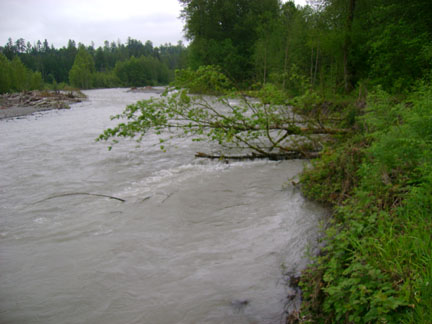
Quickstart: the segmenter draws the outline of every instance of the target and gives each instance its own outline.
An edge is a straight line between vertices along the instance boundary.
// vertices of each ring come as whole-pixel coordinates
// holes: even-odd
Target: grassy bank
[[[355,117],[354,133],[340,138],[326,147],[322,156],[302,176],[303,190],[308,197],[334,207],[334,215],[326,231],[325,246],[321,254],[305,272],[301,283],[304,299],[299,322],[306,323],[431,323],[432,315],[432,92],[432,86],[419,85],[414,92],[403,100],[397,99],[378,89],[368,96],[366,107],[358,110]]]

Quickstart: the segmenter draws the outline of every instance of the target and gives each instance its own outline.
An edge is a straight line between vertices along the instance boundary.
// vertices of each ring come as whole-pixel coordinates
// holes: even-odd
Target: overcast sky
[[[155,46],[167,43],[175,44],[180,40],[185,41],[183,34],[183,21],[179,18],[181,7],[178,0],[0,0],[0,46],[6,45],[9,37],[15,42],[18,38],[23,38],[33,44],[38,40],[44,41],[46,39],[57,48],[67,45],[69,38],[89,46],[93,40],[96,47],[103,46],[104,40],[126,42],[129,36],[143,42],[150,39]],[[304,4],[305,0],[296,0],[296,4]]]

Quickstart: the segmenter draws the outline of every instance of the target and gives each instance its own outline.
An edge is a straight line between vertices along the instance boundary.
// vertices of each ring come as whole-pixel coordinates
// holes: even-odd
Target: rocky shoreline
[[[29,91],[18,93],[14,93],[10,94],[8,93],[0,95],[0,119],[17,117],[32,114],[37,112],[55,109],[69,109],[71,104],[80,102],[86,99],[86,97],[81,91],[38,91]]]

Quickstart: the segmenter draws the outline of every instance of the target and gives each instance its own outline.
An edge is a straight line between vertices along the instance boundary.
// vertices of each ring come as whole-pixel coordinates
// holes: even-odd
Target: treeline
[[[150,40],[143,44],[141,41],[129,38],[126,44],[105,41],[104,46],[96,48],[92,45],[76,44],[74,40],[69,40],[67,47],[57,49],[46,40],[43,43],[39,41],[33,45],[21,38],[15,41],[11,39],[0,50],[2,70],[7,68],[3,66],[24,66],[28,73],[32,72],[39,76],[42,82],[29,84],[28,77],[25,82],[18,84],[6,80],[14,79],[16,74],[14,68],[8,68],[10,72],[7,77],[3,72],[0,76],[1,92],[19,91],[42,87],[44,83],[55,87],[69,85],[80,88],[86,88],[128,86],[139,86],[163,84],[167,84],[173,79],[175,70],[186,66],[186,48],[180,41],[177,45],[167,44],[155,47]]]
[[[190,41],[190,66],[195,69],[202,65],[219,65],[223,72],[239,84],[250,85],[254,83],[263,84],[270,82],[276,84],[295,95],[310,87],[335,92],[348,92],[360,84],[369,85],[380,85],[391,92],[399,92],[430,72],[432,61],[432,3],[428,0],[407,1],[397,0],[318,0],[310,1],[311,6],[297,7],[291,0],[283,4],[278,0],[238,0],[234,1],[222,0],[179,0],[183,5],[182,13],[186,23],[186,34]]]
[[[418,0],[407,3],[401,0],[314,0],[306,7],[298,7],[291,1],[282,4],[281,0],[179,0],[183,6],[182,15],[185,22],[186,37],[191,41],[187,49],[180,41],[177,45],[168,44],[154,47],[151,41],[144,42],[129,38],[125,44],[106,41],[102,47],[78,45],[71,39],[65,47],[57,49],[45,40],[32,44],[21,38],[15,41],[11,39],[0,50],[11,63],[17,56],[27,69],[40,73],[44,82],[50,84],[70,83],[75,86],[84,86],[70,81],[70,73],[77,55],[81,48],[89,54],[93,62],[89,65],[91,77],[85,87],[137,86],[167,83],[173,79],[175,69],[190,68],[195,70],[204,65],[215,65],[238,86],[243,88],[271,83],[293,95],[299,95],[310,89],[333,93],[348,92],[355,88],[380,85],[386,90],[394,93],[402,91],[429,73],[432,65],[432,3],[427,0]]]

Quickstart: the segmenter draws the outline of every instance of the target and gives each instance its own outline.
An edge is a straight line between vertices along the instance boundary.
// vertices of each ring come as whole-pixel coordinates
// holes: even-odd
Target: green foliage
[[[69,80],[71,85],[78,88],[83,89],[87,89],[92,88],[93,84],[93,75],[95,71],[95,67],[94,62],[92,57],[85,48],[84,46],[81,46],[78,51],[76,55],[74,63],[69,73]]]
[[[355,137],[347,140],[340,139],[345,142],[334,147],[327,146],[322,153],[320,159],[312,161],[313,167],[304,171],[301,177],[305,194],[310,198],[327,205],[333,205],[342,203],[353,194],[354,188],[358,185],[359,179],[357,174],[360,165],[365,155],[364,148],[368,146],[368,141],[361,137]]]
[[[200,94],[210,94],[214,95],[223,94],[231,91],[233,87],[232,83],[220,70],[217,66],[200,66],[197,70],[187,69],[175,71],[175,80],[172,84],[178,88],[187,88],[191,93]]]
[[[44,88],[44,84],[42,76],[43,75],[39,72],[34,72],[28,71],[29,85],[29,90],[39,90]]]
[[[22,91],[28,88],[29,88],[29,86],[27,78],[27,70],[21,61],[18,57],[16,57],[11,61],[10,65],[11,71],[11,80],[12,88],[16,91]]]
[[[424,70],[431,66],[424,54],[423,49],[430,36],[425,33],[412,37],[415,33],[411,30],[412,26],[402,22],[396,24],[391,24],[387,25],[375,40],[370,42],[371,49],[370,52],[370,76],[374,83],[382,85],[385,88],[394,92],[401,92],[408,88],[414,81],[423,76]]]
[[[289,121],[282,118],[288,112],[283,112],[283,108],[271,105],[252,104],[246,101],[241,97],[229,97],[208,98],[188,95],[188,90],[179,90],[174,92],[167,92],[159,99],[153,99],[140,101],[133,105],[129,105],[122,114],[112,117],[121,120],[126,119],[127,123],[121,122],[114,128],[105,130],[98,140],[107,140],[112,137],[138,137],[139,142],[147,132],[153,131],[161,136],[161,143],[167,143],[173,137],[192,137],[194,141],[208,140],[216,142],[227,147],[242,147],[253,151],[258,154],[270,155],[272,150],[280,149],[288,135],[296,133],[296,129]],[[263,137],[267,137],[269,148],[260,145],[257,139]],[[273,127],[278,124],[274,134],[270,135],[267,130]],[[233,104],[231,100],[237,100],[238,104]]]
[[[38,89],[43,89],[43,83],[41,75],[39,72],[33,72],[26,68],[19,58],[15,57],[12,61],[9,61],[4,55],[0,53],[0,93],[15,92]]]
[[[130,59],[117,63],[114,70],[116,76],[123,86],[131,86],[133,87],[151,85],[168,84],[169,80],[169,74],[168,67],[155,58],[143,56],[136,58],[133,55]]]
[[[327,231],[326,244],[322,254],[305,274],[302,282],[305,299],[303,311],[307,320],[321,322],[356,323],[429,323],[432,313],[432,297],[430,286],[432,279],[432,241],[431,237],[432,175],[432,87],[422,85],[405,103],[396,100],[380,89],[370,95],[366,113],[360,120],[363,132],[332,149],[328,148],[321,159],[303,175],[304,189],[309,196],[330,203],[337,203],[333,220]],[[351,183],[348,190],[342,190],[347,181]]]
[[[92,75],[93,79],[92,83],[94,88],[112,88],[121,86],[121,82],[120,81],[113,71],[109,71],[111,72],[96,72]]]
[[[291,1],[281,2],[277,0],[179,0],[183,6],[182,17],[185,21],[186,35],[191,42],[187,49],[180,41],[177,45],[165,44],[155,48],[150,41],[144,42],[129,38],[125,45],[118,42],[105,42],[104,46],[96,49],[91,46],[85,48],[92,57],[97,72],[109,74],[105,78],[100,75],[96,77],[98,85],[113,84],[111,73],[117,64],[122,85],[167,84],[174,76],[174,70],[188,67],[195,71],[201,66],[215,65],[235,83],[237,88],[245,88],[253,84],[265,84],[269,82],[286,91],[292,96],[299,96],[310,90],[322,93],[344,93],[352,91],[360,84],[380,85],[386,91],[392,93],[404,92],[408,93],[417,80],[429,74],[432,67],[432,11],[428,0],[409,1],[369,0],[329,0],[311,1],[309,6],[300,7]],[[78,50],[74,41],[70,40],[68,46],[57,50],[45,40],[33,46],[20,39],[14,44],[11,39],[1,50],[10,61],[17,55],[27,68],[41,73],[45,83],[67,82]],[[89,87],[92,83],[83,85],[78,75],[85,75],[85,70],[74,68],[72,76],[76,86]],[[157,76],[140,61],[145,56],[147,61],[156,60]],[[142,75],[126,65],[135,67],[144,74]]]
[[[266,83],[266,84],[257,90],[258,91],[251,92],[252,95],[257,98],[263,103],[267,104],[282,105],[286,105],[288,101],[288,97],[286,93],[281,90],[273,84],[269,83]]]
[[[190,47],[190,66],[195,69],[202,65],[218,65],[226,75],[237,82],[248,81],[253,73],[253,49],[258,36],[256,28],[258,22],[262,21],[262,17],[266,16],[274,18],[278,15],[279,5],[278,0],[220,0],[216,1],[210,0],[180,0],[183,6],[182,15],[186,23],[186,35],[192,41]]]
[[[177,45],[165,44],[156,47],[148,40],[144,45],[140,41],[129,38],[126,44],[115,42],[110,43],[106,41],[104,46],[96,49],[91,46],[86,47],[80,43],[78,47],[83,47],[90,55],[94,61],[95,70],[92,74],[92,78],[88,84],[84,85],[86,87],[116,87],[121,86],[120,82],[117,77],[113,76],[113,71],[117,63],[129,60],[133,56],[138,58],[142,56],[156,60],[158,66],[162,64],[164,67],[158,77],[163,79],[159,83],[166,84],[173,78],[175,69],[181,68],[185,67],[187,59],[187,49],[180,40]],[[12,61],[14,57],[19,57],[26,68],[40,73],[44,82],[48,84],[61,83],[67,83],[70,77],[69,73],[74,63],[78,50],[76,44],[73,40],[69,40],[67,47],[63,47],[59,49],[49,45],[47,40],[43,44],[39,41],[33,46],[29,43],[25,44],[25,40],[21,39],[16,42],[15,46],[11,39],[4,48],[0,46],[0,52],[4,53],[8,60]],[[83,73],[79,69],[75,68],[73,73],[77,83],[80,83],[78,75]]]
[[[113,117],[122,121],[115,127],[104,131],[98,140],[107,140],[118,137],[137,137],[139,142],[147,132],[154,132],[160,136],[160,142],[164,143],[163,150],[170,139],[180,137],[190,137],[195,141],[207,140],[217,142],[225,152],[233,148],[237,151],[244,151],[257,157],[263,157],[274,159],[301,157],[316,151],[316,139],[313,135],[327,133],[323,119],[319,124],[312,120],[304,119],[300,122],[289,106],[285,105],[286,99],[285,95],[274,86],[268,85],[255,93],[256,97],[252,102],[243,94],[236,92],[231,92],[224,96],[217,97],[205,95],[190,94],[190,92],[219,93],[226,90],[229,86],[227,78],[213,67],[203,67],[196,71],[186,70],[179,73],[179,80],[175,83],[188,88],[170,88],[159,98],[140,101],[127,107],[123,113]],[[118,139],[113,139],[114,145]]]
[[[7,58],[7,57],[0,53],[0,93],[5,93],[12,89],[11,83],[12,85],[11,75],[10,64]]]
[[[256,80],[264,84],[269,81],[281,86],[295,96],[303,94],[305,89],[295,82],[294,75],[306,81],[308,88],[339,93],[353,90],[357,84],[365,80],[374,85],[380,85],[387,91],[394,93],[406,91],[419,79],[428,74],[432,66],[430,50],[432,42],[430,4],[427,0],[413,1],[408,4],[402,1],[391,1],[326,0],[311,2],[313,7],[297,7],[291,2],[286,2],[281,6],[278,16],[268,20],[264,14],[257,21],[255,31],[257,38],[254,44],[254,70],[256,74]]]
[[[431,25],[432,17],[430,6],[430,1],[423,0],[407,2],[397,0],[395,1],[381,1],[369,9],[367,27],[370,31],[369,35],[374,35],[365,41],[365,46],[368,50],[369,78],[376,84],[380,84],[384,89],[395,93],[408,90],[407,88],[429,71],[432,63],[428,57],[428,48],[432,41]]]

